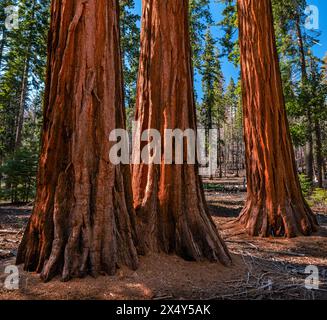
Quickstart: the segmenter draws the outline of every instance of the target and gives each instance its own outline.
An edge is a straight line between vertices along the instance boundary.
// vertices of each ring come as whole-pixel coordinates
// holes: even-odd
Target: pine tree
[[[7,35],[7,46],[0,84],[0,125],[2,129],[0,137],[1,144],[2,158],[18,149],[22,144],[22,133],[24,125],[25,112],[29,110],[29,106],[32,102],[32,97],[36,93],[42,92],[46,59],[46,41],[48,29],[48,19],[49,1],[34,0],[30,1],[25,0],[19,2],[19,28],[15,30],[11,30]]]
[[[279,51],[282,63],[282,68],[284,88],[287,106],[288,114],[295,116],[295,127],[291,128],[291,132],[295,133],[295,139],[297,139],[302,130],[305,148],[305,161],[306,173],[310,181],[313,181],[314,173],[314,150],[313,131],[314,125],[313,120],[313,116],[310,104],[310,86],[308,77],[308,73],[310,54],[310,49],[317,41],[319,34],[315,31],[309,31],[304,28],[306,17],[304,11],[307,4],[306,0],[273,0],[273,7],[275,19],[275,26],[278,35],[277,42],[279,45]]]
[[[134,13],[135,5],[135,0],[120,0],[120,19],[121,41],[121,46],[123,62],[124,90],[125,105],[127,114],[128,128],[132,127],[130,123],[134,115],[136,92],[136,88],[140,48],[139,44],[140,38],[140,32],[139,25],[140,16]]]
[[[202,63],[201,70],[202,82],[203,100],[200,106],[200,121],[206,131],[206,140],[209,141],[209,130],[215,127],[218,129],[218,148],[217,163],[221,173],[221,160],[222,156],[221,151],[222,145],[221,134],[221,130],[224,119],[225,112],[224,107],[224,79],[221,68],[219,51],[216,45],[217,41],[213,37],[209,27],[205,36],[205,42],[204,51],[201,59]],[[207,143],[207,153],[209,146]]]
[[[239,45],[237,35],[238,29],[236,0],[216,0],[216,2],[223,4],[224,8],[222,12],[222,20],[218,24],[221,28],[224,36],[220,40],[220,44],[223,49],[222,55],[227,56],[229,61],[233,63],[235,66],[239,66]]]
[[[192,59],[193,63],[194,73],[200,73],[202,65],[201,58],[203,51],[206,30],[208,29],[213,22],[212,14],[210,8],[210,0],[189,0],[189,5],[190,35],[192,50]]]
[[[3,181],[7,187],[1,190],[1,198],[4,200],[9,200],[13,203],[26,203],[33,199],[35,195],[36,176],[38,155],[33,149],[25,148],[21,148],[15,152],[6,161],[1,167],[1,171],[0,172],[4,177]]]
[[[202,61],[201,69],[203,98],[202,107],[203,119],[203,123],[208,135],[208,131],[213,128],[213,122],[215,102],[215,95],[214,88],[215,80],[217,77],[217,73],[220,71],[215,69],[216,65],[214,54],[215,46],[216,41],[213,39],[212,34],[209,27],[205,36],[205,45],[204,50],[201,61]]]
[[[241,96],[240,87],[240,82],[236,84],[232,77],[226,90],[225,97],[226,113],[228,114],[227,121],[224,132],[225,138],[226,139],[225,143],[226,147],[228,146],[227,151],[230,151],[230,157],[226,151],[226,159],[228,163],[231,156],[231,166],[233,171],[236,176],[239,176],[239,172],[243,161],[243,152],[244,148],[243,143],[243,132]]]
[[[5,22],[7,18],[6,8],[10,6],[16,6],[18,1],[14,0],[1,0],[0,3],[0,79],[1,77],[1,72],[4,60],[4,55],[6,48],[7,50],[8,42],[8,31],[6,27]]]
[[[323,72],[323,80],[326,84],[327,82],[327,51],[323,59],[323,64],[322,68]]]
[[[324,83],[323,74],[323,70],[321,67],[321,61],[312,55],[310,57],[308,73],[308,92],[310,100],[308,102],[312,112],[312,119],[314,127],[313,131],[315,140],[315,149],[314,147],[315,163],[316,163],[315,170],[317,178],[318,185],[319,189],[323,187],[323,174],[324,170],[323,147],[324,128],[326,123],[327,117],[326,103],[327,99],[327,84]]]
[[[214,98],[214,104],[213,109],[214,113],[213,120],[214,118],[214,123],[218,131],[217,143],[218,143],[217,165],[219,172],[219,177],[222,177],[223,149],[224,143],[223,139],[222,132],[223,125],[226,119],[225,105],[224,86],[225,81],[221,67],[221,61],[220,63],[221,56],[218,47],[215,47],[213,59],[214,61],[214,82],[213,86]]]

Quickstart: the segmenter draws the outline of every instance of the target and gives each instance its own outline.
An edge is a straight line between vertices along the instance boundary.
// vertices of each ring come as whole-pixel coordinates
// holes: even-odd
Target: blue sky
[[[315,45],[313,48],[314,54],[320,58],[324,57],[327,51],[327,19],[324,14],[327,14],[327,0],[309,0],[307,5],[313,5],[317,7],[319,11],[319,30],[321,33],[320,40],[320,44]],[[238,75],[238,70],[230,63],[225,59],[223,59],[222,64],[223,73],[227,83],[231,77],[236,79]],[[221,12],[223,8],[223,4],[217,4],[212,0],[211,7],[213,16],[215,21],[221,21]],[[201,97],[201,82],[198,77],[196,80],[196,89],[200,99]],[[135,0],[137,14],[141,15],[141,0]],[[215,36],[219,38],[222,34],[220,28],[213,28],[213,32]]]
[[[320,45],[316,45],[314,48],[314,52],[318,57],[323,58],[325,55],[327,51],[327,20],[325,14],[327,14],[327,1],[325,0],[312,0],[307,2],[309,3],[307,4],[316,5],[319,11],[319,30],[321,33],[320,41]]]

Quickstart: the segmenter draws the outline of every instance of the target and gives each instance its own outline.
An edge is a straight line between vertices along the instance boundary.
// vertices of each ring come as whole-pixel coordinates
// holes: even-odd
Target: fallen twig
[[[17,230],[0,230],[0,234],[15,234],[16,235],[17,234]]]
[[[254,293],[260,290],[265,290],[263,289],[271,288],[271,283],[264,285],[258,288],[256,288],[239,293],[230,294],[221,296],[214,297],[214,298],[208,300],[210,300],[223,299],[232,297],[236,297],[240,296],[247,295],[250,293]]]
[[[174,297],[171,295],[163,295],[165,296],[161,296],[155,297],[153,299],[154,301],[165,300],[173,299]]]

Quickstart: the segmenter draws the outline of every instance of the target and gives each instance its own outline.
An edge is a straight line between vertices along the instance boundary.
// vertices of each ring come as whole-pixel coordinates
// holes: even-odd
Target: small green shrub
[[[311,194],[312,190],[312,184],[311,182],[305,174],[300,174],[299,177],[300,182],[303,195],[306,197],[307,197]]]
[[[224,186],[219,184],[212,184],[206,183],[202,186],[204,186],[204,190],[209,191],[216,191],[221,192],[219,191],[224,191]]]
[[[327,190],[318,188],[319,189],[315,189],[310,197],[311,203],[312,201],[313,205],[318,206],[327,207]]]

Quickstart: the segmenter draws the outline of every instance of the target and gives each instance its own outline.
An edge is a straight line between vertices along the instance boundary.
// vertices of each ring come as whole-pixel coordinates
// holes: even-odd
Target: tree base
[[[239,217],[233,224],[240,227],[250,236],[269,237],[282,237],[293,238],[299,236],[309,236],[318,230],[318,223],[316,217],[306,203],[301,206],[295,204],[291,202],[283,208],[279,206],[272,212],[269,210],[263,200],[261,204],[253,203],[252,201],[248,201]]]
[[[219,262],[226,266],[231,265],[231,258],[227,248],[224,242],[220,236],[217,228],[210,216],[206,205],[203,191],[197,174],[191,166],[185,166],[184,168],[174,169],[174,175],[178,183],[173,187],[159,191],[158,176],[154,175],[151,181],[151,186],[143,201],[139,202],[135,209],[137,218],[138,250],[139,254],[145,255],[151,252],[157,253],[162,252],[168,254],[175,254],[188,261],[202,261]],[[183,184],[179,177],[183,171],[189,179],[189,184]]]
[[[125,265],[135,271],[138,267],[138,257],[132,241],[127,248],[126,246],[121,250],[114,249],[108,242],[108,246],[101,249],[101,252],[93,251],[87,246],[77,247],[75,242],[83,243],[86,230],[81,230],[74,240],[71,235],[69,241],[55,239],[52,244],[42,244],[39,240],[39,235],[33,231],[26,237],[20,245],[16,261],[16,265],[24,264],[24,270],[28,272],[36,272],[40,274],[40,278],[45,282],[52,280],[55,276],[60,275],[63,282],[68,281],[73,278],[83,278],[89,275],[95,278],[101,275],[106,275],[113,276],[121,265]],[[39,251],[42,246],[51,247],[51,254],[49,258],[44,250]]]
[[[146,255],[152,252],[170,254],[175,254],[187,261],[192,261],[201,262],[206,261],[215,262],[219,262],[226,266],[230,266],[232,263],[232,259],[224,242],[219,235],[215,226],[206,218],[209,221],[204,221],[201,218],[191,226],[185,221],[188,219],[180,219],[182,220],[178,227],[173,230],[175,234],[174,239],[168,239],[162,232],[157,236],[155,232],[151,234],[147,225],[143,223],[138,223],[138,234],[143,236],[142,240],[139,242],[138,251],[140,255]]]
[[[45,283],[60,274],[63,281],[88,275],[95,277],[99,275],[114,275],[119,266],[124,265],[135,271],[138,266],[138,255],[134,245],[135,240],[133,217],[135,212],[129,213],[127,195],[122,177],[120,173],[120,168],[116,168],[115,185],[108,188],[105,194],[99,192],[99,200],[94,202],[93,211],[89,205],[92,199],[91,193],[85,198],[85,202],[80,202],[68,191],[74,189],[69,184],[69,173],[61,174],[53,203],[47,208],[43,197],[47,193],[40,189],[41,198],[36,201],[35,207],[17,254],[16,265],[24,264],[24,271],[40,273],[41,278]]]

